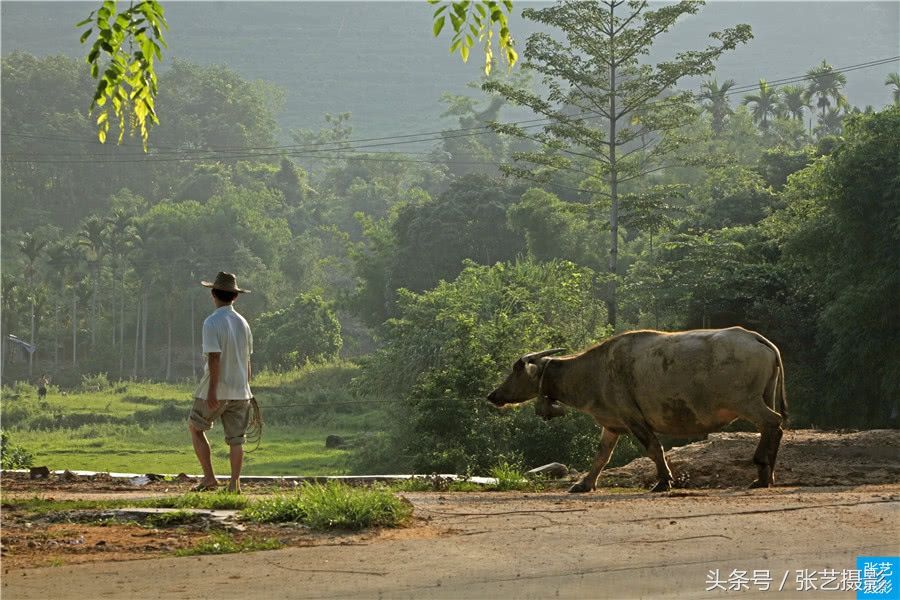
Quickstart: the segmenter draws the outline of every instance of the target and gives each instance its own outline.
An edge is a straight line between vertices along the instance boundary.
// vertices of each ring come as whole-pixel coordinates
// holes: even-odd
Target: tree
[[[817,96],[817,107],[821,110],[820,119],[824,119],[826,115],[826,110],[832,106],[832,99],[838,108],[845,106],[847,101],[841,91],[847,82],[846,76],[840,72],[835,72],[832,66],[828,64],[823,59],[822,64],[807,71],[807,77],[810,81],[807,86],[807,93],[810,99]]]
[[[846,115],[839,109],[829,108],[824,114],[819,116],[819,122],[815,129],[815,133],[820,137],[840,135],[844,119]]]
[[[607,264],[611,279],[607,295],[610,322],[616,324],[616,279],[619,269],[619,186],[665,167],[678,138],[671,134],[694,118],[696,111],[694,94],[673,89],[682,78],[711,74],[720,55],[753,37],[747,24],[710,34],[715,42],[703,49],[679,53],[673,60],[651,65],[640,62],[660,35],[670,30],[681,16],[698,13],[704,2],[685,0],[650,11],[648,2],[627,3],[623,0],[595,0],[580,2],[562,2],[544,9],[526,9],[522,15],[530,20],[560,29],[565,41],[545,32],[530,35],[524,51],[525,66],[543,76],[547,91],[543,95],[491,80],[482,86],[528,108],[552,121],[536,136],[515,125],[494,125],[496,131],[536,140],[557,152],[517,153],[516,158],[553,169],[571,167],[572,159],[560,157],[560,153],[584,161],[583,171],[603,186],[591,187],[595,195],[609,200],[610,250]],[[532,178],[534,167],[522,167],[508,172]]]
[[[33,234],[29,232],[24,234],[18,244],[18,248],[26,258],[25,275],[28,282],[29,292],[31,303],[30,343],[35,345],[36,325],[36,318],[35,309],[37,292],[34,280],[38,261],[42,256],[49,241],[37,237]],[[34,353],[29,353],[29,377],[32,373]]]
[[[703,103],[704,109],[709,112],[712,118],[712,127],[715,134],[717,135],[721,133],[724,127],[725,118],[733,112],[728,101],[726,94],[735,84],[734,80],[728,79],[719,86],[715,78],[702,84],[700,98]]]
[[[314,362],[332,360],[336,359],[342,347],[341,328],[331,305],[318,296],[310,294],[300,294],[288,307],[263,314],[256,321],[256,341],[255,345],[258,350],[260,365],[275,370],[288,370],[299,367],[310,361]]]
[[[97,299],[100,280],[100,274],[102,262],[107,250],[106,223],[101,217],[94,215],[85,220],[77,234],[79,245],[84,248],[86,258],[91,272],[92,280],[91,313],[91,344],[92,350],[96,350],[97,314]]]
[[[892,86],[893,89],[891,90],[893,102],[896,105],[900,105],[900,73],[894,72],[889,74],[885,80],[884,84],[887,86]]]
[[[486,265],[510,259],[523,249],[523,240],[508,227],[506,218],[507,210],[521,194],[521,190],[483,175],[470,175],[454,182],[446,191],[431,202],[411,203],[399,208],[393,225],[397,251],[391,273],[391,285],[392,289],[405,288],[418,292],[431,288],[441,280],[453,280],[463,268],[463,261],[467,259]]]
[[[807,91],[803,87],[795,85],[789,85],[781,88],[778,98],[778,108],[781,114],[790,118],[802,121],[804,110],[810,107]]]
[[[837,141],[833,151],[792,176],[785,187],[786,207],[771,217],[770,226],[783,252],[783,262],[790,270],[792,285],[815,300],[816,343],[820,352],[818,369],[824,368],[826,382],[820,389],[819,419],[840,426],[885,426],[900,394],[900,334],[896,300],[900,295],[900,230],[897,226],[897,216],[900,212],[900,175],[896,158],[900,153],[900,107],[891,107],[879,113],[852,115],[846,119],[843,137]]]
[[[762,78],[759,82],[759,89],[757,93],[745,95],[743,101],[744,105],[752,105],[752,115],[755,122],[759,123],[761,128],[764,132],[769,130],[769,116],[774,117],[777,113],[777,91]]]

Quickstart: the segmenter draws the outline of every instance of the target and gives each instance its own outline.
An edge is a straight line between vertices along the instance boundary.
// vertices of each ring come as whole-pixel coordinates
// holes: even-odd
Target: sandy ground
[[[251,533],[280,539],[288,546],[279,550],[225,555],[173,558],[171,552],[210,532],[159,530],[66,523],[25,525],[4,514],[2,576],[2,595],[5,599],[94,598],[519,598],[707,598],[716,596],[824,598],[855,598],[855,591],[798,590],[798,570],[812,575],[806,584],[836,586],[843,570],[856,569],[856,556],[900,556],[900,479],[896,475],[899,432],[824,435],[818,450],[814,434],[794,434],[794,450],[786,446],[782,481],[803,472],[819,485],[781,485],[770,490],[722,489],[721,482],[737,477],[747,480],[745,448],[753,439],[731,433],[672,453],[673,472],[692,467],[691,486],[661,495],[606,489],[578,496],[559,492],[523,493],[404,493],[415,507],[416,520],[407,528],[355,534],[314,534],[303,529],[271,527]],[[144,497],[181,489],[130,490],[120,487],[49,483],[40,493],[55,497]],[[734,571],[767,571],[771,581],[766,591],[762,576],[739,591],[710,591],[716,569],[725,588],[735,584]],[[820,483],[842,472],[856,482],[869,476],[872,482],[838,486]],[[4,484],[4,498],[27,494],[29,483]],[[618,479],[643,477],[646,470],[635,464],[613,475]],[[832,569],[839,575],[833,585],[822,579],[822,571]],[[704,477],[720,483],[697,489]],[[814,464],[821,454],[828,464]]]
[[[769,569],[775,589],[787,573],[783,595],[812,598],[823,596],[796,591],[796,570],[854,569],[856,555],[899,555],[900,547],[900,484],[843,488],[685,491],[662,495],[597,493],[576,496],[559,493],[407,494],[420,518],[410,528],[351,536],[310,536],[302,546],[245,554],[107,562],[25,569],[3,566],[3,598],[84,598],[86,591],[98,598],[381,598],[568,598],[709,597],[709,570],[719,569],[723,581],[735,570]],[[751,589],[739,595],[766,597],[776,592]],[[852,593],[828,592],[828,597],[852,597]]]

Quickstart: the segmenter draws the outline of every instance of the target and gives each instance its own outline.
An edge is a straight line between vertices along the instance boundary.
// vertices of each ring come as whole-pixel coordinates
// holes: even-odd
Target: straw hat
[[[250,293],[250,290],[238,288],[236,281],[236,277],[233,273],[219,272],[216,277],[214,282],[205,281],[201,281],[201,285],[205,287],[223,291],[241,293]]]

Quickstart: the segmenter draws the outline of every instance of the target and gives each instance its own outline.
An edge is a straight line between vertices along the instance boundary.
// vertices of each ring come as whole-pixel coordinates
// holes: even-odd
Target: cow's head
[[[557,348],[538,352],[530,353],[523,356],[514,363],[511,372],[503,383],[488,395],[487,399],[497,406],[502,406],[506,404],[519,403],[535,398],[538,394],[541,374],[549,356],[565,352],[563,348]]]

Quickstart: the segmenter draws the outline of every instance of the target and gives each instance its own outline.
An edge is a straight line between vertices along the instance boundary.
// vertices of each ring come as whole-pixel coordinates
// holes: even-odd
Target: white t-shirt
[[[220,352],[219,379],[217,389],[217,397],[221,400],[242,400],[251,398],[252,394],[249,384],[249,362],[252,351],[252,333],[246,320],[230,304],[218,308],[204,321],[202,329],[202,348],[205,358],[204,374],[194,396],[206,400],[209,386],[209,377],[208,354],[212,352]]]

